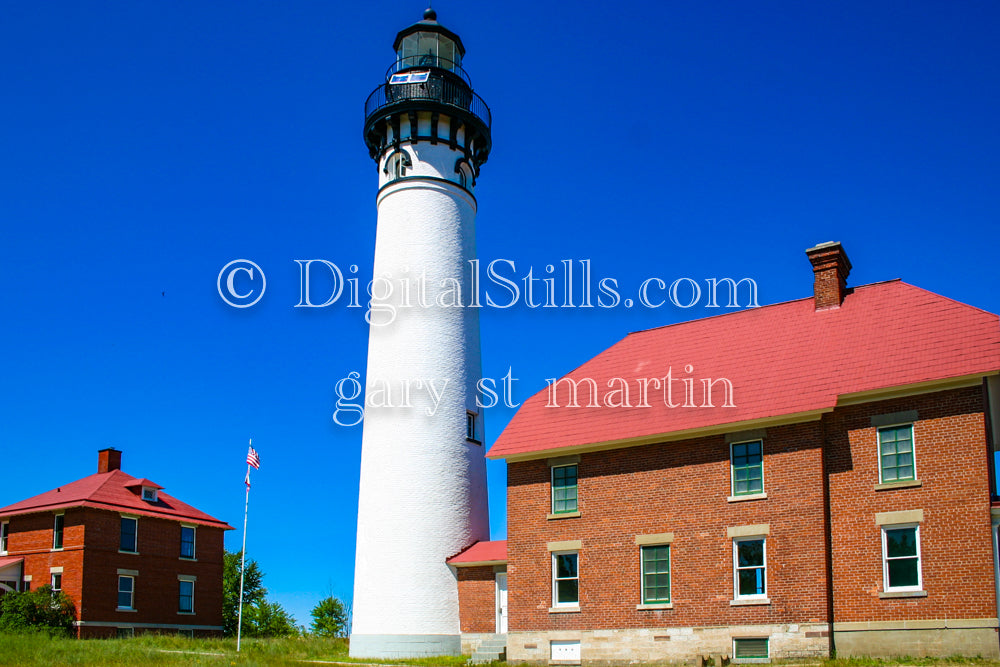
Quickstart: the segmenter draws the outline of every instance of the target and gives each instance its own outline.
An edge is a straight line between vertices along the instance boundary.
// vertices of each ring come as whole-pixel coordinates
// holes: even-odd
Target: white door
[[[507,575],[505,571],[501,573],[496,573],[496,632],[500,634],[507,634]]]

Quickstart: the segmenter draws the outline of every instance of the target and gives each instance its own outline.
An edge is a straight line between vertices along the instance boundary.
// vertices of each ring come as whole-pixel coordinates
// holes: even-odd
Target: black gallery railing
[[[369,96],[365,104],[365,119],[384,107],[412,100],[429,100],[469,112],[482,121],[487,127],[491,127],[491,112],[483,99],[464,84],[442,77],[432,75],[427,81],[419,83],[384,84],[375,89]]]

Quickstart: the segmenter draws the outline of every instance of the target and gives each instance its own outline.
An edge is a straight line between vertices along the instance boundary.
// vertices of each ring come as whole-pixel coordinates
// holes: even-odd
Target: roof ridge
[[[814,296],[807,296],[755,307],[748,306],[736,311],[725,312],[694,319],[692,319],[661,325],[654,327],[629,332],[626,337],[672,327],[706,321],[728,316],[733,316],[748,312],[758,312],[765,309],[814,299]],[[885,284],[896,282],[904,282],[899,278],[885,280],[869,283],[850,288],[848,294],[854,291]]]

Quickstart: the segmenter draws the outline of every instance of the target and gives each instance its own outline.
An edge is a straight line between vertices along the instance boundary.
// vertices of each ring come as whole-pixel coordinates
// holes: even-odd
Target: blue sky
[[[414,2],[4,3],[0,29],[0,314],[0,450],[6,463],[0,506],[94,472],[98,448],[123,449],[125,472],[151,478],[185,501],[238,526],[242,522],[244,455],[251,435],[263,461],[252,490],[248,551],[261,565],[272,596],[306,624],[309,610],[326,593],[351,597],[361,430],[332,423],[336,381],[365,367],[367,329],[358,308],[298,309],[298,259],[322,258],[370,277],[374,246],[376,172],[361,139],[363,103],[392,61],[394,33],[420,18],[424,5]],[[494,149],[477,185],[479,258],[515,261],[520,275],[568,259],[590,259],[595,277],[614,277],[626,292],[647,278],[753,278],[762,304],[808,296],[813,280],[803,249],[827,240],[842,241],[854,265],[850,285],[897,278],[993,312],[1000,311],[996,277],[1000,135],[997,125],[1000,9],[992,2],[694,2],[464,3],[435,1],[440,21],[463,37],[474,86],[492,108]],[[499,379],[511,368],[519,401],[634,330],[718,313],[701,303],[690,308],[486,309],[482,312],[483,375]],[[268,291],[255,307],[238,311],[223,304],[215,286],[220,268],[238,257],[254,260],[267,273]],[[504,537],[504,464],[489,464],[493,537]],[[486,412],[486,441],[495,440],[513,412],[499,407]],[[239,549],[240,530],[228,534],[227,547]]]

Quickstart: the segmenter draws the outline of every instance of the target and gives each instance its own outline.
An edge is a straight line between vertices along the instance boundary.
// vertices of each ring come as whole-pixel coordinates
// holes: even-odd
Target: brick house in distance
[[[815,271],[812,297],[633,333],[525,402],[487,454],[507,461],[508,541],[476,544],[450,560],[458,581],[462,630],[469,650],[490,634],[506,632],[506,654],[509,661],[567,664],[664,660],[691,661],[708,654],[748,661],[830,655],[977,655],[999,658],[996,557],[997,517],[992,460],[1000,422],[1000,321],[997,316],[895,280],[848,289],[849,259],[839,243],[825,243],[806,251]]]
[[[175,632],[190,635],[221,635],[223,596],[223,535],[232,527],[164,493],[161,486],[147,479],[132,477],[121,470],[121,452],[110,447],[99,452],[98,473],[0,509],[0,587],[4,590],[30,590],[46,584],[69,595],[76,607],[76,636],[83,638],[127,636],[146,631]]]

